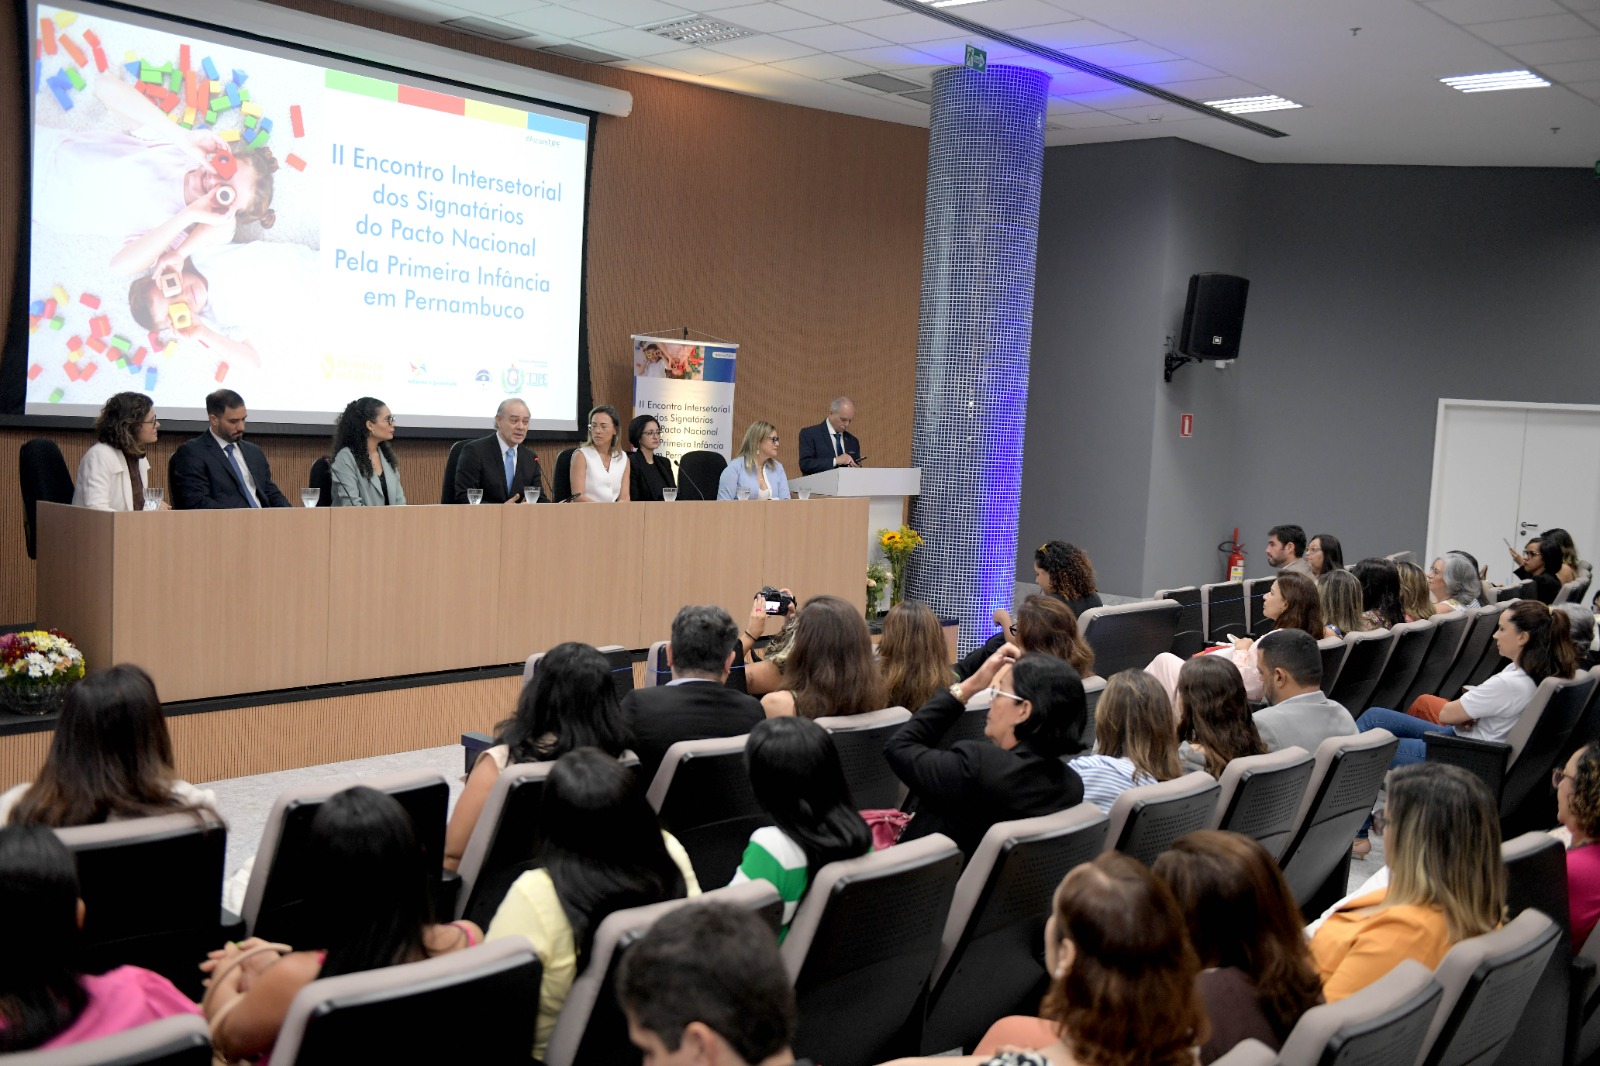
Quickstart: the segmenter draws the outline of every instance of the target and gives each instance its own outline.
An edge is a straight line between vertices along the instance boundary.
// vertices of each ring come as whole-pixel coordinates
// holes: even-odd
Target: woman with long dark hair
[[[614,686],[609,660],[595,648],[575,641],[558,645],[541,657],[532,680],[522,688],[514,714],[498,724],[496,744],[480,754],[452,813],[446,835],[444,864],[453,871],[461,860],[481,811],[501,772],[512,764],[553,761],[581,747],[596,748],[615,758],[627,750],[632,738]]]
[[[36,1048],[59,1048],[105,1037],[170,1016],[198,1013],[198,1007],[159,974],[134,966],[121,966],[101,975],[85,975],[79,968],[76,948],[84,917],[74,858],[52,830],[39,826],[14,826],[0,829],[0,913],[8,916],[4,951],[0,953],[0,1056]]]
[[[1555,540],[1547,538],[1539,538],[1528,541],[1520,566],[1514,569],[1513,575],[1521,581],[1534,581],[1534,596],[1540,603],[1551,604],[1559,593],[1562,585],[1560,574],[1565,563],[1561,544]]]
[[[1330,534],[1316,534],[1308,543],[1305,559],[1311,567],[1315,577],[1319,579],[1322,575],[1345,568],[1341,544],[1337,538]]]
[[[883,689],[866,624],[860,612],[839,597],[824,595],[810,599],[792,622],[793,637],[781,666],[784,688],[761,697],[767,717],[797,714],[809,718],[852,715],[885,708]]]
[[[1398,569],[1393,562],[1382,558],[1369,557],[1356,563],[1352,572],[1360,584],[1366,617],[1373,628],[1390,628],[1405,621],[1401,597],[1401,587]]]
[[[605,917],[616,911],[699,894],[688,857],[676,840],[662,831],[633,770],[597,749],[582,748],[560,757],[547,780],[540,817],[545,833],[537,867],[517,877],[486,932],[489,941],[517,935],[528,939],[543,963],[543,969],[532,1058],[541,1060],[572,982],[586,964],[594,933]]]
[[[872,834],[854,805],[832,736],[815,722],[797,716],[764,720],[751,731],[745,751],[748,774],[756,800],[773,824],[756,830],[751,836],[732,883],[767,879],[778,891],[785,905],[779,935],[782,940],[816,871],[831,862],[859,857],[872,849]]]
[[[0,824],[33,824],[57,828],[215,808],[215,795],[176,777],[172,744],[155,686],[145,671],[131,664],[120,664],[83,678],[69,689],[38,781],[17,785],[0,796]]]
[[[881,639],[878,646],[878,663],[883,681],[885,706],[919,707],[937,692],[947,687],[956,678],[949,663],[949,648],[940,622],[931,610],[922,602],[907,600],[891,608],[884,620]]]
[[[429,875],[409,815],[394,797],[360,785],[326,799],[312,819],[307,843],[308,863],[319,875],[310,882],[303,912],[308,922],[308,943],[281,957],[266,943],[254,938],[213,951],[201,968],[212,975],[205,1003],[216,1051],[230,1060],[257,1056],[271,1050],[294,996],[313,980],[418,961],[480,943],[483,933],[471,922],[434,923]]]
[[[333,458],[330,468],[334,506],[376,506],[405,505],[406,499],[398,472],[398,460],[391,443],[395,436],[395,418],[386,404],[374,397],[362,397],[348,403],[335,424],[332,444]]]
[[[1204,770],[1218,779],[1233,758],[1264,754],[1267,750],[1254,723],[1242,678],[1233,664],[1215,656],[1199,656],[1185,663],[1180,672],[1177,685],[1179,757],[1187,769]]]

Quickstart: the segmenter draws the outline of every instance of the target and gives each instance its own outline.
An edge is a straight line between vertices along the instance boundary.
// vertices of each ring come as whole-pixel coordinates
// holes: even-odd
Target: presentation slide
[[[203,418],[204,395],[223,385],[244,394],[254,421],[328,426],[351,399],[372,394],[387,403],[403,427],[486,427],[497,402],[512,395],[527,401],[534,429],[576,431],[589,116],[482,92],[465,95],[423,78],[325,61],[284,47],[203,35],[153,16],[37,4],[33,21],[35,39],[27,414],[94,415],[110,394],[134,389],[151,395],[162,418]]]

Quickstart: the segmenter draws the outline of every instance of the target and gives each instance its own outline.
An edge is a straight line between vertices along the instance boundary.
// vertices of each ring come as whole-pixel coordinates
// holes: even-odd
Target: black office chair
[[[315,460],[311,465],[308,477],[309,486],[319,491],[317,507],[329,507],[333,505],[332,495],[331,456],[325,455]]]
[[[680,459],[678,474],[679,500],[716,500],[718,483],[728,461],[719,453],[706,450],[696,450],[685,453]]]
[[[19,450],[19,480],[23,501],[26,550],[30,559],[36,559],[36,533],[37,503],[41,501],[70,504],[74,494],[74,486],[70,472],[58,445],[52,440],[45,438],[35,438],[24,443]]]
[[[571,482],[571,461],[577,447],[563,449],[557,456],[552,477],[552,502],[565,502],[573,493]]]
[[[461,440],[453,443],[448,454],[444,470],[441,492],[441,504],[451,504],[456,503],[455,484],[456,473],[460,455],[463,448],[469,441]]]

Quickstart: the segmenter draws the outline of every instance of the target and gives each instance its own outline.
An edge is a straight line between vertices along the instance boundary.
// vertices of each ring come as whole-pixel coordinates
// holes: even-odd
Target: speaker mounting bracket
[[[1204,361],[1199,358],[1178,353],[1173,345],[1173,339],[1168,336],[1166,350],[1164,354],[1164,381],[1168,383],[1172,382],[1174,371],[1189,362],[1199,363]]]

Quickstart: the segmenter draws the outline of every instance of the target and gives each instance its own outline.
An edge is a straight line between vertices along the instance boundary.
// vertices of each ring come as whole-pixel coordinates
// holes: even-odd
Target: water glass
[[[160,510],[165,498],[165,489],[160,487],[146,487],[144,491],[144,510],[151,511]]]
[[[530,486],[525,488],[523,497],[524,502],[530,504],[537,503],[540,497],[541,490],[539,486]]]
[[[811,499],[811,491],[808,489],[798,489],[798,498],[803,501]]]
[[[737,490],[737,498],[742,501],[750,499],[752,494],[750,489],[746,487],[742,487]]]
[[[309,508],[317,506],[320,499],[320,489],[315,487],[305,487],[300,490],[300,496],[303,506]]]
[[[663,489],[663,498],[665,502],[675,502],[678,495],[678,490],[674,487],[667,487]]]
[[[466,493],[469,504],[476,505],[481,503],[483,496],[483,490],[479,489],[468,489]]]

